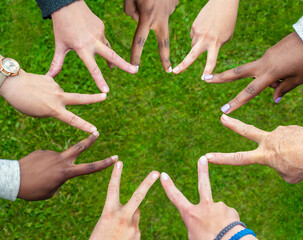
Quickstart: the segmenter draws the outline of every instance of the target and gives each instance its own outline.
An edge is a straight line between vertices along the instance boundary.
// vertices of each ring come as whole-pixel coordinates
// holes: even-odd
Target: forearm
[[[302,40],[303,42],[303,16],[302,16],[297,23],[293,25],[294,28],[296,32],[300,37]]]
[[[36,1],[38,5],[41,10],[42,14],[42,17],[45,19],[50,18],[51,14],[56,11],[62,8],[63,7],[68,5],[78,0],[36,0]]]
[[[6,160],[0,160],[0,198],[1,198],[13,201],[16,199],[19,191],[20,183],[20,170],[19,163],[18,161]]]

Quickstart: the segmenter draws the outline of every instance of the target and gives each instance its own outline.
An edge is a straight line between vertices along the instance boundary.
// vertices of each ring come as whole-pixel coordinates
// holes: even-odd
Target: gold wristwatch
[[[19,63],[15,60],[11,58],[3,58],[0,62],[0,87],[1,87],[3,83],[6,79],[7,77],[14,76],[18,75],[20,71],[20,67]]]

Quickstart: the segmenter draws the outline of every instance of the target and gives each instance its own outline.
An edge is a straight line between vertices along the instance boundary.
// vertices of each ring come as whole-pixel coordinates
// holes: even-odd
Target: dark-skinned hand
[[[179,2],[178,0],[163,0],[159,1],[155,0],[124,0],[124,7],[125,13],[133,18],[138,24],[135,35],[133,40],[131,58],[131,64],[139,66],[143,47],[151,29],[155,31],[157,37],[159,50],[161,61],[165,71],[169,73],[172,72],[172,69],[170,61],[169,38],[169,17],[174,11]]]
[[[75,165],[74,163],[78,156],[95,142],[99,135],[100,134],[96,131],[87,138],[65,151],[61,153],[59,153],[52,151],[36,151],[19,160],[20,170],[20,187],[18,195],[18,198],[31,201],[43,200],[51,198],[62,185],[68,180],[72,178],[97,172],[114,164],[118,159],[117,155],[101,161],[90,163]]]
[[[213,76],[213,78],[209,80],[205,79],[208,83],[223,83],[230,82],[244,78],[253,77],[254,79],[251,83],[232,100],[221,108],[224,113],[228,114],[239,108],[263,91],[266,87],[271,87],[275,89],[273,96],[274,101],[278,103],[285,94],[303,83],[303,70],[302,66],[303,60],[303,42],[296,32],[290,34],[268,50],[266,52],[259,60],[252,62]]]

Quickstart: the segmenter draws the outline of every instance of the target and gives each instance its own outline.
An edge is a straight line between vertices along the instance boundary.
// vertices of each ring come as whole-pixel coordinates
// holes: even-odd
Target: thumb
[[[66,52],[62,50],[58,50],[56,47],[53,59],[49,70],[46,75],[53,77],[54,77],[61,71],[64,61],[64,57],[65,59]]]
[[[275,103],[279,103],[283,96],[290,91],[295,88],[299,85],[301,84],[299,82],[298,84],[294,78],[288,78],[284,80],[283,80],[275,90],[273,96],[273,100],[274,98]]]

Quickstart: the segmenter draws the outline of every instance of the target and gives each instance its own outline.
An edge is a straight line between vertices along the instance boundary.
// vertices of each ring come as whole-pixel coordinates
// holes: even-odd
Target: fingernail
[[[99,137],[99,132],[98,131],[94,131],[93,134],[93,135],[97,137],[98,135]]]
[[[172,73],[172,70],[173,72],[171,65],[167,71],[167,73]]]
[[[222,108],[221,106],[221,111],[225,113],[227,113],[229,111],[230,107],[230,105],[229,104],[225,104]]]
[[[279,97],[275,99],[275,103],[279,103],[282,98],[283,97]]]
[[[207,162],[207,158],[204,156],[203,156],[199,159],[199,163],[202,165],[206,165]]]
[[[152,176],[153,180],[154,179],[158,178],[158,174],[157,173],[153,173]]]
[[[109,88],[107,86],[103,86],[105,87],[102,87],[102,92],[107,93],[109,92]]]
[[[118,156],[116,155],[111,157],[113,159],[111,160],[117,161],[118,160]]]
[[[101,96],[101,98],[106,99],[107,95],[106,93],[102,93]]]
[[[224,114],[223,113],[222,118],[224,121],[228,121],[229,119],[230,118],[226,115]]]
[[[133,73],[137,73],[139,68],[139,66],[134,66],[133,64],[130,68],[130,72]]]
[[[212,79],[213,79],[213,75],[204,75],[203,73],[202,78],[202,80],[208,81]]]
[[[180,68],[179,67],[175,67],[172,71],[174,72],[172,73],[178,74],[180,72]]]
[[[93,126],[93,127],[90,128],[90,131],[93,133],[97,131],[97,128]]]
[[[206,154],[205,156],[209,161],[209,159],[213,159],[214,158],[214,154]]]
[[[169,179],[169,177],[167,173],[163,172],[161,174],[161,180],[165,181]]]
[[[122,162],[117,162],[116,165],[117,169],[120,169],[122,166]]]

